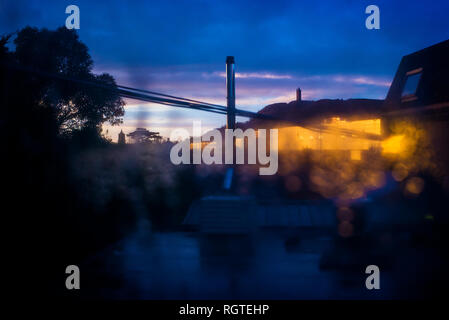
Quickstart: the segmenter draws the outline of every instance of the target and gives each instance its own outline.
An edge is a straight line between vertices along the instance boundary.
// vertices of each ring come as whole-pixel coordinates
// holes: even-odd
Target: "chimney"
[[[299,102],[300,102],[302,98],[301,95],[301,89],[299,88],[297,88],[296,93],[296,101]]]

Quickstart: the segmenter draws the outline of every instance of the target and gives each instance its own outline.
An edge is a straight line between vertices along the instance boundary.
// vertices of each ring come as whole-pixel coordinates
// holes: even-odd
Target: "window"
[[[422,68],[418,68],[410,71],[406,73],[407,79],[406,77],[405,85],[404,85],[401,98],[402,98],[402,102],[412,101],[417,99],[416,92],[421,76],[422,72]]]

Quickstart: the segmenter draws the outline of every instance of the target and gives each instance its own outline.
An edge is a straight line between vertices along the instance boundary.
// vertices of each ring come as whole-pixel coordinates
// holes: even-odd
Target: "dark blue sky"
[[[305,99],[338,98],[384,98],[397,66],[402,56],[449,38],[449,0],[421,1],[330,1],[326,0],[306,1],[185,0],[181,1],[126,1],[120,0],[96,1],[0,0],[0,34],[9,33],[28,25],[53,29],[66,23],[65,7],[70,4],[78,5],[81,12],[80,39],[88,45],[95,64],[95,71],[112,73],[121,84],[225,104],[224,62],[227,55],[236,56],[237,80],[237,105],[242,108],[257,110],[271,102],[293,100],[296,87],[301,86]],[[126,132],[138,124],[158,128],[165,134],[172,126],[191,126],[191,119],[197,117],[203,120],[205,127],[210,128],[224,123],[223,116],[179,111],[167,111],[166,107],[154,107],[129,100],[124,128]],[[380,9],[380,30],[366,30],[365,25],[365,7],[375,3]]]

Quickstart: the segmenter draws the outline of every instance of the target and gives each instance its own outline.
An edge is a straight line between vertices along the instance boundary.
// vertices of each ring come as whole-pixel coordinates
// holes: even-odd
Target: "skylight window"
[[[415,100],[417,99],[416,92],[421,76],[422,72],[422,68],[418,68],[407,72],[406,76],[407,76],[405,84],[403,88],[402,95],[401,97],[403,102]]]

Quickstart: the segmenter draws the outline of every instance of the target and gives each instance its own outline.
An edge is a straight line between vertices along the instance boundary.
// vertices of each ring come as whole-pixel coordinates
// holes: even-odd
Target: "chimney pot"
[[[301,89],[299,88],[297,88],[296,93],[296,101],[299,102],[302,100],[301,91]]]

